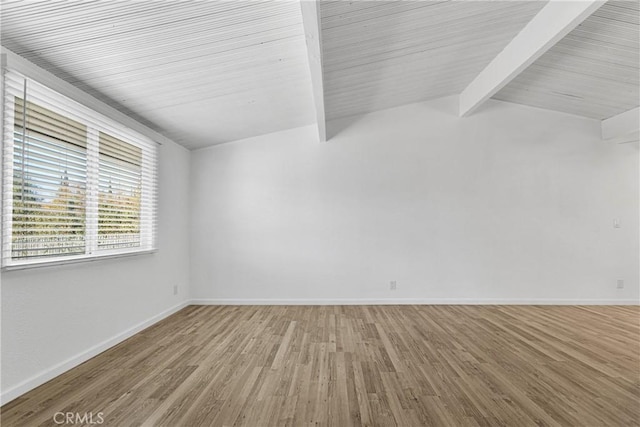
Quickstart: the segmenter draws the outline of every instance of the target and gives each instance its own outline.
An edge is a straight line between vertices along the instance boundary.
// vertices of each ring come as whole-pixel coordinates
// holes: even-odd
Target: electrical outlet
[[[173,294],[176,295],[178,294],[178,285],[174,285],[173,290]]]
[[[624,280],[622,279],[618,279],[617,282],[617,289],[624,289]]]
[[[621,228],[621,222],[619,218],[614,218],[613,223],[613,228]]]
[[[390,284],[390,290],[396,290],[397,286],[397,282],[395,281],[391,281]]]

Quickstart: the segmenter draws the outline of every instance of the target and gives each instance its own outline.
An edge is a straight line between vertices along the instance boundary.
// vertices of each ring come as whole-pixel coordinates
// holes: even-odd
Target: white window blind
[[[155,142],[79,104],[12,70],[4,70],[2,212],[2,267],[24,266],[151,251],[156,248],[156,196],[157,146]]]

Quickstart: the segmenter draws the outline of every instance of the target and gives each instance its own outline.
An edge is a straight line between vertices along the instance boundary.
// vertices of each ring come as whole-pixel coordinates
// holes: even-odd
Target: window
[[[13,71],[5,71],[5,90],[3,126],[3,164],[2,267],[15,267],[151,251],[155,249],[156,161],[157,146],[154,142]]]
[[[100,131],[99,142],[99,166],[98,229],[98,249],[111,248],[109,249],[140,246],[141,189],[140,185],[142,176],[141,149]]]

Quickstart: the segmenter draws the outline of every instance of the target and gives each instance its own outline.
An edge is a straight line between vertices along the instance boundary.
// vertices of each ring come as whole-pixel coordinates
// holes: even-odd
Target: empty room
[[[0,3],[2,60],[0,413],[1,426],[165,426],[169,427],[368,426],[640,426],[640,0],[451,0],[392,1],[300,0],[110,0],[78,1],[4,0]]]

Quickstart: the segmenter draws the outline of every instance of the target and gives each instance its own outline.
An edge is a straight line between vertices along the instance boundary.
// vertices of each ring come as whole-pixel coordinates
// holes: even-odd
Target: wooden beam
[[[320,5],[319,1],[313,0],[302,0],[300,1],[308,55],[308,60],[310,69],[313,95],[314,99],[319,137],[320,141],[323,142],[327,140],[323,77],[322,48],[320,18]]]
[[[606,2],[601,0],[579,0],[575,1],[555,0],[550,0],[540,11],[462,92],[459,97],[460,116],[468,115],[501,89],[543,54]]]
[[[602,139],[609,142],[618,143],[634,142],[637,141],[640,135],[640,106],[632,109],[612,117],[601,121]]]

